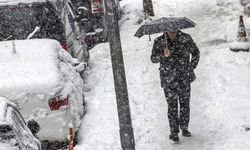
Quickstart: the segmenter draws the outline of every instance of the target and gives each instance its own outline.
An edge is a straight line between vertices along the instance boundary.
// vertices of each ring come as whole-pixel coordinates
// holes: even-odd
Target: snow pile
[[[246,42],[234,41],[231,43],[229,43],[229,47],[232,49],[242,49],[246,50],[250,48],[250,42],[248,41]]]

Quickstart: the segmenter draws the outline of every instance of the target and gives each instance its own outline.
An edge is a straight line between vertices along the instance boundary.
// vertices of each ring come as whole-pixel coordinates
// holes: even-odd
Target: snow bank
[[[245,42],[234,41],[230,43],[229,42],[229,47],[232,49],[244,49],[245,50],[250,48],[250,42],[249,41]]]

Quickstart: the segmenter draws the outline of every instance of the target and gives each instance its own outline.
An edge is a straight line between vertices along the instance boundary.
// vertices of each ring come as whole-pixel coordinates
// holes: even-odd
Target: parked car
[[[0,41],[17,39],[19,40],[23,39],[40,38],[45,38],[54,39],[60,42],[64,49],[68,50],[73,57],[78,59],[78,61],[87,63],[89,58],[89,53],[86,47],[86,43],[84,41],[84,35],[79,25],[75,20],[76,14],[75,14],[70,0],[31,0],[33,1],[27,0],[7,0],[3,1],[0,1]]]
[[[100,43],[106,42],[108,41],[107,34],[107,29],[105,23],[105,13],[104,0],[71,0],[76,14],[77,14],[79,18],[79,25],[83,28],[86,33],[85,40],[86,45],[87,43],[87,48],[88,50],[92,48],[96,45]],[[120,5],[119,0],[114,0],[115,4],[115,11],[116,9],[118,15],[118,19],[122,19],[121,18],[122,13]]]
[[[85,69],[85,63],[79,63],[77,59],[73,58],[68,52],[64,50],[58,41],[50,39],[31,39],[29,40],[20,40],[4,41],[0,42],[0,68],[1,72],[0,77],[0,95],[5,97],[14,102],[18,105],[25,120],[33,119],[37,121],[41,128],[40,132],[37,134],[41,141],[61,142],[64,143],[68,141],[69,131],[72,128],[76,133],[81,123],[81,120],[86,111],[83,92],[83,81],[79,73]]]
[[[41,150],[41,145],[40,141],[36,138],[34,134],[36,134],[39,130],[39,126],[34,126],[32,125],[37,125],[35,121],[33,120],[28,122],[29,125],[30,123],[30,129],[29,129],[22,116],[18,110],[18,108],[16,105],[5,98],[4,97],[0,97],[0,149],[3,150]]]

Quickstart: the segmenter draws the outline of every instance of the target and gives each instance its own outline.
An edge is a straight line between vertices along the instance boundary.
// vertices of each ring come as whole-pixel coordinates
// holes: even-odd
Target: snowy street
[[[196,81],[192,83],[191,108],[191,115],[190,130],[192,133],[192,138],[185,138],[180,134],[180,144],[174,144],[169,139],[169,128],[167,116],[167,103],[164,96],[163,90],[160,86],[159,69],[159,64],[154,64],[150,62],[150,57],[154,39],[161,34],[151,36],[152,41],[146,36],[139,38],[133,36],[140,25],[136,23],[142,19],[142,1],[124,0],[120,2],[125,12],[120,22],[121,26],[121,36],[130,105],[136,146],[136,150],[237,150],[248,150],[250,146],[250,131],[246,131],[245,128],[250,126],[250,67],[250,54],[245,52],[235,53],[229,50],[228,43],[235,39],[237,34],[238,20],[243,8],[239,3],[232,0],[213,0],[209,1],[199,0],[153,0],[155,12],[156,16],[151,19],[155,19],[165,16],[184,16],[189,18],[195,22],[198,26],[187,30],[183,30],[191,35],[199,48],[201,53],[200,63],[195,71],[197,77]],[[83,120],[81,129],[80,144],[76,146],[76,150],[120,150],[119,127],[114,89],[112,69],[110,57],[109,43],[97,45],[91,52],[90,67],[87,73],[87,77],[85,85],[85,94],[87,106],[87,112]],[[248,17],[244,16],[246,28],[248,29],[250,21]]]

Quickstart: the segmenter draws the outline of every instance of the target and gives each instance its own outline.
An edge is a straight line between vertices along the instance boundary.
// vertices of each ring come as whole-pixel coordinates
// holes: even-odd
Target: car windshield
[[[64,32],[64,28],[63,24],[56,13],[55,12],[53,5],[49,3],[34,3],[30,4],[23,4],[3,6],[0,6],[0,39],[1,41],[7,39],[26,39],[31,32],[38,26],[42,28],[40,32],[36,34],[34,38],[48,38],[55,39],[61,42],[65,40]]]
[[[26,35],[29,31],[31,27],[29,26],[31,25],[30,23],[33,16],[33,10],[28,8],[29,7],[16,7],[16,9],[14,6],[10,7],[3,9],[0,8],[0,28],[1,38],[6,38],[11,35],[15,36],[15,38],[20,39],[24,39]],[[18,34],[21,33],[23,34]]]

